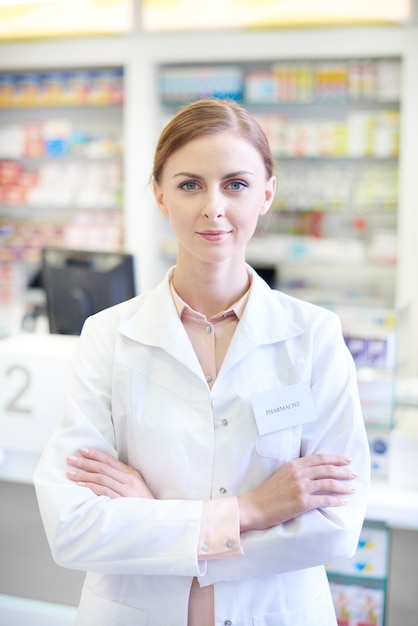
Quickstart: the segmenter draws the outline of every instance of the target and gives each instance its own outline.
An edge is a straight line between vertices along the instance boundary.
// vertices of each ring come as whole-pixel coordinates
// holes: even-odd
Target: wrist
[[[240,520],[240,531],[243,532],[250,530],[260,529],[260,522],[259,517],[257,513],[257,509],[254,503],[254,499],[251,491],[250,493],[245,494],[238,496],[238,500]]]

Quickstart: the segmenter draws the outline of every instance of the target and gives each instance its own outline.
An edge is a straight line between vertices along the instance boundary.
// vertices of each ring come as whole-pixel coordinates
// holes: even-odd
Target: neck
[[[220,312],[227,309],[245,293],[249,286],[249,275],[244,262],[237,267],[228,263],[194,264],[186,270],[180,258],[179,258],[173,274],[173,285],[177,293],[191,308],[205,315],[208,319]]]

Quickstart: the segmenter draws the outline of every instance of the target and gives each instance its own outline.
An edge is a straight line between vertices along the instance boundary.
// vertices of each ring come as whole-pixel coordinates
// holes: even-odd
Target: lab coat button
[[[229,421],[227,419],[223,419],[222,421],[222,425],[225,427],[229,425]]]
[[[225,494],[227,491],[228,490],[224,487],[222,487],[219,489],[220,493]]]
[[[225,620],[224,622],[224,626],[232,626],[232,621],[230,620]]]

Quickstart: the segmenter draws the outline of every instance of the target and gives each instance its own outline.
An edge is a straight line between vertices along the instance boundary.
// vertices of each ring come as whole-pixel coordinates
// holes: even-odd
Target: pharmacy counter
[[[0,341],[0,465],[16,464],[17,456],[23,455],[22,461],[35,458],[41,452],[63,411],[65,376],[69,357],[75,346],[78,337],[70,336],[27,333],[20,333]]]
[[[369,497],[369,501],[366,516],[368,520],[379,521],[383,521],[390,527],[418,530],[418,490],[404,490],[392,486],[383,480],[381,481],[372,481]]]

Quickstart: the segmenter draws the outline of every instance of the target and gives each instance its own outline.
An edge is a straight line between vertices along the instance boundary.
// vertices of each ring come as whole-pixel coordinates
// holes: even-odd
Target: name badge
[[[264,435],[276,431],[312,421],[316,419],[316,411],[310,389],[309,381],[304,382],[265,392],[254,395],[252,399],[252,405],[258,429],[260,435]]]

